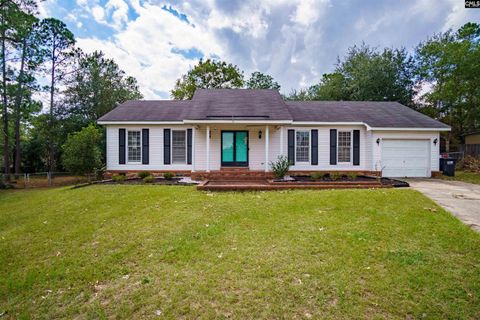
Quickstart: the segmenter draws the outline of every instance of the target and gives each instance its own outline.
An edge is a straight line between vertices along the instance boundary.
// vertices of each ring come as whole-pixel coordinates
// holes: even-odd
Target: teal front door
[[[248,166],[248,131],[221,131],[221,166]]]

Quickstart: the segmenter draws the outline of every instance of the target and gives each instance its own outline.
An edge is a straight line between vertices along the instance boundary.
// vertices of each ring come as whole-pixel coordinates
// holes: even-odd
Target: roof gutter
[[[232,120],[228,120],[224,119],[226,120],[183,120],[183,123],[188,124],[233,124],[231,123],[238,124],[292,124],[293,120],[240,120],[242,119],[237,120],[233,119]]]
[[[148,124],[161,124],[170,125],[183,124],[183,122],[181,121],[104,121],[100,120],[96,122],[101,125],[129,125]]]
[[[383,127],[373,127],[375,128],[371,128],[371,130],[382,131],[451,131],[451,128],[426,128],[417,128],[413,127],[411,128]]]

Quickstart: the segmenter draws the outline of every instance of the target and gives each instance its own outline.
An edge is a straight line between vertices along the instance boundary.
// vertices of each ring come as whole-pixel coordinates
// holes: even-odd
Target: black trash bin
[[[442,158],[441,161],[441,166],[440,164],[441,170],[442,170],[444,175],[449,176],[455,176],[455,170],[456,160],[453,158]]]

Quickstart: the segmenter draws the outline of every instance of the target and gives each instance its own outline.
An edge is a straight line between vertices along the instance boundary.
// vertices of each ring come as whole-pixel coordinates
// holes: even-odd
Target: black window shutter
[[[337,130],[335,129],[330,129],[330,164],[332,165],[336,165],[337,163]]]
[[[142,164],[149,164],[149,129],[142,129]]]
[[[295,163],[295,130],[291,129],[289,129],[288,132],[288,159],[291,165],[294,165]]]
[[[192,129],[187,129],[187,164],[192,164]]]
[[[360,165],[360,131],[358,130],[353,130],[353,165]]]
[[[164,164],[170,164],[171,162],[171,148],[170,143],[171,139],[170,138],[171,130],[169,129],[164,129]]]
[[[126,129],[122,128],[120,129],[119,130],[119,164],[125,164],[126,162],[125,152],[126,150]]]
[[[318,130],[316,129],[312,129],[311,132],[311,165],[318,165]]]

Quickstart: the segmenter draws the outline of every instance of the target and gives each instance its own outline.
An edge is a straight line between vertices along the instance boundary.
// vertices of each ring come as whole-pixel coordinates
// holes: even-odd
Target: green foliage
[[[93,125],[84,128],[80,131],[69,135],[67,141],[63,147],[64,154],[63,157],[63,164],[67,170],[75,174],[88,174],[94,172],[95,168],[101,167],[101,152],[98,146],[101,134],[99,129],[98,129]]]
[[[329,175],[330,179],[335,181],[337,180],[341,180],[343,176],[343,174],[338,172],[334,172],[336,171],[329,173]]]
[[[95,169],[95,176],[96,180],[103,180],[106,170],[106,166],[101,166],[96,168]]]
[[[289,171],[290,163],[287,157],[281,155],[277,157],[276,161],[274,161],[270,162],[270,166],[275,177],[275,178],[279,179],[283,179],[288,172]]]
[[[405,49],[395,49],[385,48],[382,52],[372,48],[365,44],[351,47],[344,58],[338,62],[335,72],[330,74],[324,74],[319,84],[314,85],[306,89],[292,92],[288,98],[290,100],[348,100],[371,101],[396,101],[409,106],[413,106],[414,82],[414,60]]]
[[[318,172],[314,172],[311,176],[311,178],[315,180],[319,180],[323,178],[325,175],[324,173]]]
[[[165,172],[163,175],[163,177],[167,180],[172,180],[174,176],[174,174],[170,172]]]
[[[199,63],[185,75],[181,76],[176,82],[175,87],[171,92],[172,98],[178,100],[191,99],[194,93],[197,88],[209,89],[220,88],[242,88],[244,83],[243,74],[236,65],[226,63],[226,62],[208,59],[204,61],[200,59]]]
[[[272,76],[271,76],[257,71],[252,73],[250,78],[246,83],[247,88],[252,89],[273,89],[279,91],[280,89],[280,85],[276,82]]]
[[[480,23],[467,23],[456,32],[450,30],[444,33],[435,35],[419,45],[416,50],[416,54],[419,67],[418,72],[419,79],[431,85],[432,89],[422,96],[423,100],[422,110],[450,125],[452,129],[447,138],[448,142],[461,140],[461,134],[477,129],[480,124],[480,46]]]
[[[347,174],[348,179],[352,180],[356,180],[358,178],[358,174],[354,172],[351,172]]]
[[[137,175],[138,177],[138,178],[142,179],[151,175],[152,174],[148,171],[140,171],[140,173],[139,171]]]
[[[126,180],[126,176],[122,174],[117,174],[119,175],[113,175],[112,178],[113,181],[118,183],[122,183]]]
[[[142,95],[139,91],[138,84],[135,78],[127,76],[123,70],[121,70],[114,60],[106,58],[102,52],[96,51],[91,54],[86,54],[77,50],[75,58],[76,72],[69,76],[66,82],[65,98],[68,108],[69,117],[79,117],[86,124],[94,122],[101,116],[112,110],[119,104],[129,100],[141,99]]]
[[[146,183],[153,183],[155,181],[155,177],[151,175],[150,175],[143,177],[143,182]]]

